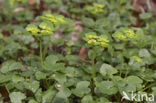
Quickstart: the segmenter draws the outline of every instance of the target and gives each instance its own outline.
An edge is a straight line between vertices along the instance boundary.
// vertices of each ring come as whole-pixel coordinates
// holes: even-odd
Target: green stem
[[[93,51],[92,64],[92,77],[94,81],[95,76],[96,78],[95,69],[95,51],[93,49]]]
[[[43,57],[44,59],[47,53],[48,49],[51,39],[51,37],[49,37],[48,42],[46,45],[44,49]]]
[[[96,82],[94,78],[96,77],[95,70],[95,53],[93,49],[93,51],[92,64],[92,78],[91,83],[92,81],[91,85],[92,83],[91,88],[91,90],[94,96],[94,92],[95,82]]]
[[[40,56],[41,66],[43,69],[43,59],[42,46],[42,40],[40,39],[39,38],[40,42]]]
[[[91,89],[94,95],[94,91],[95,83],[96,82],[94,78],[96,77],[95,68],[95,55],[96,55],[93,47],[93,51],[92,49],[93,53],[92,58],[92,78],[91,81],[92,81],[91,85],[92,83],[91,88],[93,89]]]
[[[152,84],[151,84],[144,88],[142,91],[144,91],[150,88],[156,84],[154,83]]]
[[[114,26],[118,16],[119,13],[120,15],[120,5],[121,1],[119,0],[118,0],[117,5],[117,10],[113,21],[112,26]]]
[[[122,74],[122,72],[124,64],[124,57],[125,45],[127,44],[123,43],[123,49],[121,54],[121,58],[120,69],[120,77]]]
[[[121,58],[120,69],[120,77],[122,74],[122,72],[124,60],[123,55],[123,50],[121,54]]]
[[[126,78],[129,72],[128,68],[125,74],[125,78]]]

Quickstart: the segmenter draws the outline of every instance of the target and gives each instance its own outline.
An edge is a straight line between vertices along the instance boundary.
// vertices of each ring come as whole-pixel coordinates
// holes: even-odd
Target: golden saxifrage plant
[[[40,55],[41,65],[43,69],[44,67],[43,68],[43,63],[45,56],[46,56],[48,47],[51,40],[51,37],[55,31],[59,28],[60,25],[65,24],[66,24],[66,20],[65,20],[64,16],[60,15],[55,15],[48,13],[47,13],[42,16],[40,16],[40,18],[42,21],[41,23],[37,25],[35,24],[31,24],[27,25],[26,30],[36,37],[40,42]],[[44,48],[42,46],[42,42],[43,36],[49,36],[49,38],[48,42]]]

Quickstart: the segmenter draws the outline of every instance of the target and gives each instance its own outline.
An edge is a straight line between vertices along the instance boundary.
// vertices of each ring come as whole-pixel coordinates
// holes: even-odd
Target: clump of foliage
[[[105,103],[110,102],[129,103],[134,101],[122,99],[123,95],[123,91],[129,95],[133,92],[138,93],[156,94],[156,39],[155,32],[156,20],[152,9],[144,13],[138,13],[139,17],[133,16],[136,12],[131,5],[132,0],[95,0],[97,1],[91,0],[5,0],[0,1],[0,69],[0,103],[5,103],[9,102],[14,103]],[[138,25],[135,25],[138,21],[142,22]],[[72,40],[75,36],[77,41]],[[141,101],[137,102],[145,102],[145,100]]]

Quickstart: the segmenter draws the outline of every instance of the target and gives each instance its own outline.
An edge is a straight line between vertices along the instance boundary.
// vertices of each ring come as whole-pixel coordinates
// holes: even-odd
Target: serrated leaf
[[[147,49],[141,49],[139,52],[139,56],[142,57],[150,57],[151,55]]]
[[[39,103],[33,99],[31,99],[31,101],[30,99],[28,103]]]
[[[116,87],[115,88],[115,84],[111,81],[103,81],[97,84],[98,89],[99,87],[100,92],[105,93],[103,94],[111,95],[116,94],[117,90],[118,91]]]
[[[60,73],[55,73],[57,74],[54,74],[50,77],[53,78],[60,83],[61,83],[61,84],[66,82],[67,80],[66,76],[65,75]]]
[[[91,95],[87,95],[82,98],[81,103],[93,103],[93,99]]]
[[[95,21],[94,23],[93,19],[84,17],[83,16],[82,20],[85,25],[85,26],[92,27],[95,25]]]
[[[100,69],[100,72],[103,76],[116,74],[118,71],[110,65],[108,64],[103,64]]]
[[[125,78],[126,82],[129,83],[134,84],[134,85],[143,83],[143,80],[136,76],[127,76],[129,77]]]
[[[13,93],[9,94],[9,96],[11,100],[12,103],[22,103],[22,100],[26,98],[25,94],[24,94],[20,92],[11,92]]]
[[[45,64],[54,64],[59,60],[58,56],[54,55],[48,55],[50,56],[46,57],[45,62]]]
[[[42,103],[52,103],[52,100],[56,93],[56,91],[51,89],[52,88],[49,89],[42,94]]]
[[[71,91],[67,88],[65,87],[61,87],[63,88],[59,88],[59,91],[56,95],[57,97],[65,99],[69,97],[71,95]]]
[[[0,75],[0,83],[2,83],[10,81],[12,79],[12,75],[10,74],[5,75],[1,74]]]
[[[25,88],[33,92],[34,94],[36,92],[39,87],[39,82],[37,81],[32,81],[28,82],[24,82],[24,84]]]
[[[21,82],[24,81],[24,78],[18,75],[13,75],[12,77],[12,81],[15,83]]]
[[[42,71],[37,71],[35,74],[36,79],[39,80],[47,78],[46,77],[46,73],[40,72]]]
[[[73,93],[77,96],[81,97],[85,94],[87,94],[91,91],[90,88],[87,87],[90,85],[90,82],[86,81],[81,81],[77,83],[76,87],[77,88],[73,90]]]
[[[19,70],[24,67],[23,66],[21,63],[13,61],[8,61],[4,63],[3,63],[2,67],[0,71],[3,73],[7,73],[15,70]]]
[[[142,19],[148,19],[152,17],[152,13],[142,13],[138,16]]]

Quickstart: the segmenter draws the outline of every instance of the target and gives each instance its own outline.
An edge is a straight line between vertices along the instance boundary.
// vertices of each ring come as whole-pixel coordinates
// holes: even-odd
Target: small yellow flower
[[[52,35],[54,33],[52,31],[46,30],[41,30],[41,34]]]
[[[134,38],[135,36],[135,34],[133,30],[131,29],[127,29],[123,31],[126,35],[128,38]]]
[[[126,37],[133,38],[135,37],[135,34],[133,33],[131,33],[126,35],[128,36]]]
[[[109,42],[109,40],[105,38],[99,38],[98,41],[103,42]]]
[[[65,24],[66,22],[63,16],[58,16],[57,15],[56,20],[62,24]]]
[[[104,10],[103,11],[104,5],[96,3],[94,3],[93,6],[86,6],[85,9],[86,10],[91,13],[93,14],[97,14],[103,12]]]
[[[103,9],[104,7],[104,5],[96,3],[94,3],[93,6],[95,8]]]
[[[85,36],[84,40],[86,40],[88,44],[102,46],[103,47],[107,47],[108,45],[109,40],[105,37],[101,36],[97,36],[95,33],[94,35],[91,33],[87,33]]]
[[[46,30],[50,30],[49,31],[53,29],[45,22],[41,22],[43,23],[40,23],[39,27],[42,29]]]
[[[101,46],[103,47],[107,47],[109,45],[107,43],[103,42],[101,42]]]
[[[127,41],[133,39],[133,40],[137,38],[137,37],[133,29],[121,28],[120,31],[115,32],[113,35],[114,38],[122,41]]]
[[[88,44],[95,44],[96,42],[96,40],[92,39],[90,40],[88,40]]]
[[[48,20],[54,23],[58,22],[57,21],[54,15],[50,14],[45,14],[45,16],[47,19]]]
[[[120,40],[126,40],[127,39],[126,36],[125,36],[121,33],[119,34],[118,34],[117,38]]]
[[[87,38],[92,39],[97,39],[99,37],[96,35],[87,35]]]
[[[142,61],[142,59],[137,56],[133,56],[132,59],[138,63],[141,63]]]
[[[29,24],[26,28],[26,30],[32,33],[32,34],[36,34],[41,31],[39,29],[37,26],[33,24]]]

